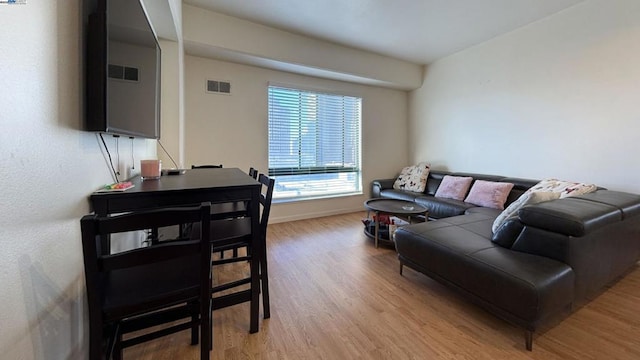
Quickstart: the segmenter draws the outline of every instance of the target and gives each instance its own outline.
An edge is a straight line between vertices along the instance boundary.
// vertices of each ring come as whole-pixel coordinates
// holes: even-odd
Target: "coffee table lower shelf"
[[[426,220],[428,217],[428,208],[410,201],[396,199],[378,198],[372,198],[364,202],[364,206],[367,211],[367,219],[372,218],[372,223],[364,223],[368,226],[372,224],[374,229],[365,228],[365,233],[369,236],[373,236],[376,249],[381,239],[392,244],[387,227],[387,236],[384,240],[380,235],[380,228],[378,228],[378,236],[375,236],[376,232],[374,228],[385,224],[380,224],[380,217],[382,214],[398,216],[407,218],[409,223],[411,223],[413,218],[423,216]],[[371,212],[374,212],[374,218],[370,217]]]
[[[389,234],[387,226],[381,226],[379,229],[379,235],[378,240],[379,244],[395,248],[395,244],[394,241],[389,239]],[[373,224],[369,225],[364,225],[364,234],[368,237],[375,240],[375,230]]]

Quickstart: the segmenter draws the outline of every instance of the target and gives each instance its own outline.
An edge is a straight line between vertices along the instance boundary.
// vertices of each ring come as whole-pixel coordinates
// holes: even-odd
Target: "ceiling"
[[[291,32],[419,64],[426,64],[546,17],[584,1],[580,0],[184,0],[184,3]]]

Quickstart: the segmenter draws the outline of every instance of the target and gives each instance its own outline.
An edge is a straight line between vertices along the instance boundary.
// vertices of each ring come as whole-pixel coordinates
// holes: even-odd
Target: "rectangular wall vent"
[[[139,69],[137,68],[113,64],[108,64],[108,77],[114,79],[130,81],[139,82]]]
[[[231,83],[227,81],[213,80],[206,80],[206,92],[211,93],[213,93],[229,95],[231,94]]]

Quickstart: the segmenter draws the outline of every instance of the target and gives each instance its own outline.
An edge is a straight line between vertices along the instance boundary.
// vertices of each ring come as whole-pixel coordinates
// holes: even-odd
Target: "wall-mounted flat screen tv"
[[[89,5],[85,8],[88,13],[86,45],[86,111],[85,130],[139,137],[158,139],[160,135],[160,47],[144,6],[141,0],[87,0]]]

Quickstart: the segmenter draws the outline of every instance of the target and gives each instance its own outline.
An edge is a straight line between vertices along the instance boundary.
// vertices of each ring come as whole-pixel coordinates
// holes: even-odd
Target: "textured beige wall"
[[[452,170],[500,174],[532,178],[556,177],[571,180],[594,182],[607,188],[640,192],[640,166],[638,134],[640,130],[640,113],[637,106],[640,86],[640,2],[633,0],[599,0],[586,2],[510,33],[438,61],[427,68],[423,88],[410,93],[410,158],[417,160],[430,160],[435,166]]]
[[[400,169],[408,163],[407,146],[407,92],[353,84],[316,78],[196,57],[187,56],[185,64],[186,132],[186,165],[196,164],[221,163],[226,167],[238,167],[246,171],[251,165],[263,172],[268,171],[267,98],[267,87],[269,82],[337,92],[363,97],[362,140],[362,158],[364,195],[332,199],[316,200],[274,205],[271,218],[275,222],[362,210],[362,203],[368,196],[372,179],[395,176]],[[226,80],[232,82],[232,96],[205,93],[205,79]]]
[[[85,359],[88,347],[88,332],[79,218],[89,212],[88,196],[97,188],[113,180],[95,134],[81,131],[83,116],[83,62],[81,28],[81,0],[60,1],[28,1],[26,5],[0,5],[0,20],[3,30],[0,34],[0,162],[0,186],[3,195],[0,204],[0,241],[3,257],[0,263],[1,304],[0,309],[0,356],[4,359]],[[155,156],[155,140],[134,140],[134,155],[137,162],[143,157]],[[131,145],[128,139],[120,142],[121,162],[126,169],[131,165]],[[115,144],[113,137],[105,137],[113,152]]]

